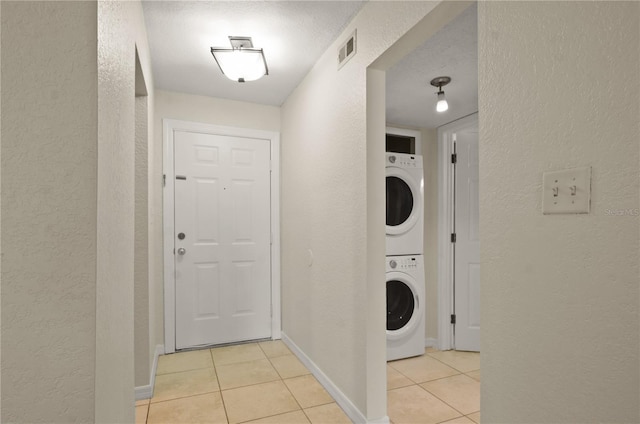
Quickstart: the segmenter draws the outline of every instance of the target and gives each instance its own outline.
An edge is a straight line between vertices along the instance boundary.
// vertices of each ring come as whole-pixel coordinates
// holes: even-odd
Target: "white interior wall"
[[[45,2],[2,2],[2,105],[2,288],[2,422],[91,422],[94,418],[94,404],[96,329],[95,323],[96,263],[97,74],[96,29],[97,7],[95,3]]]
[[[421,129],[424,175],[424,252],[426,311],[425,337],[432,343],[438,338],[438,205],[439,201],[438,196],[439,191],[438,180],[438,142],[436,129]]]
[[[148,385],[150,381],[150,373],[152,365],[152,348],[150,344],[150,334],[149,311],[150,301],[149,290],[150,286],[149,271],[149,228],[148,217],[149,213],[148,194],[149,178],[148,161],[149,153],[148,149],[149,141],[147,127],[147,95],[135,97],[135,187],[134,191],[135,199],[135,209],[134,226],[135,230],[134,249],[134,367],[135,376],[134,381],[136,387]]]
[[[139,42],[142,66],[148,82],[151,77],[140,3],[46,2],[2,2],[3,86],[11,88],[2,92],[2,137],[3,224],[2,253],[3,352],[2,371],[5,385],[2,394],[2,420],[14,422],[124,422],[133,420],[133,248],[134,45]]]
[[[424,41],[419,38],[438,29],[438,18],[428,22],[428,29],[412,33],[380,62],[379,57],[436,6],[438,2],[369,2],[361,11],[282,106],[282,170],[283,330],[369,419],[378,419],[386,413],[384,303],[384,80],[375,69],[363,72],[374,61],[383,71]],[[358,36],[358,53],[341,70],[337,70],[336,57],[338,45],[356,28]],[[367,134],[379,127],[379,134]],[[314,253],[311,265],[309,251]]]
[[[98,108],[97,233],[96,329],[95,422],[127,422],[133,420],[134,410],[132,403],[134,396],[134,288],[135,134],[135,112],[136,50],[151,101],[153,97],[153,87],[144,19],[140,2],[98,2]]]
[[[482,418],[484,422],[536,422],[540,423],[639,422],[640,375],[639,364],[639,219],[640,61],[640,3],[634,2],[480,2],[479,7],[480,215],[482,278]],[[584,215],[545,215],[541,214],[542,172],[582,166],[592,166],[591,213]]]

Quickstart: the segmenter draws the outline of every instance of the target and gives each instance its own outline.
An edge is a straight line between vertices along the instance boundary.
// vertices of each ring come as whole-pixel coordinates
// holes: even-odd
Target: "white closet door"
[[[455,350],[480,351],[480,271],[479,248],[479,191],[478,131],[474,129],[456,133],[456,152],[457,156],[455,194],[455,225],[456,229],[455,258],[455,313],[456,317],[455,334]]]

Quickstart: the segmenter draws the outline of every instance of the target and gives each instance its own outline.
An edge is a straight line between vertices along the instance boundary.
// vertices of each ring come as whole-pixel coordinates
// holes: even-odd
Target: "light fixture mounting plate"
[[[439,88],[446,85],[451,82],[451,78],[447,76],[443,76],[441,77],[437,77],[431,80],[430,83],[431,85]]]
[[[232,47],[232,48],[236,49],[243,48],[253,48],[253,45],[251,37],[241,36],[229,36],[230,43]]]

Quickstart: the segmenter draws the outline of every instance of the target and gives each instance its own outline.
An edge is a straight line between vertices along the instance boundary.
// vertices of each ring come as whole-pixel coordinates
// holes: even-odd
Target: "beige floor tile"
[[[211,349],[211,354],[216,367],[220,365],[225,365],[251,361],[267,358],[266,357],[260,348],[257,343],[250,343],[248,344],[244,344],[220,347]]]
[[[479,424],[481,423],[481,417],[480,419],[481,413],[482,412],[475,412],[477,413],[469,414],[468,417],[476,423]]]
[[[398,371],[393,368],[389,365],[387,365],[387,390],[395,389],[396,388],[403,387],[415,384],[415,383],[405,376]]]
[[[249,421],[246,423],[259,424],[309,424],[309,421],[303,411],[299,410],[297,411],[291,412],[251,421]]]
[[[151,403],[147,423],[152,424],[165,423],[169,424],[222,423],[226,424],[227,422],[225,411],[221,396],[219,392],[172,400],[164,402],[156,403]]]
[[[230,423],[237,423],[267,417],[297,410],[300,410],[296,401],[282,381],[271,382],[228,390],[224,390],[222,394]]]
[[[306,408],[331,403],[335,401],[316,379],[313,375],[305,375],[298,377],[284,380],[284,382],[296,399],[302,408]]]
[[[336,403],[331,403],[329,404],[310,408],[303,410],[312,424],[348,424],[353,423],[344,412]]]
[[[473,421],[467,417],[462,416],[464,417],[459,417],[452,420],[446,421],[440,424],[474,424],[474,421]]]
[[[387,364],[415,382],[420,383],[459,374],[458,371],[427,355],[390,362]]]
[[[269,358],[271,362],[276,369],[280,376],[284,379],[303,375],[310,374],[310,371],[299,361],[295,355],[285,355],[272,358]]]
[[[150,399],[144,399],[140,400],[136,400],[135,402],[135,406],[139,406],[148,405],[150,401]]]
[[[148,402],[147,404],[139,406],[136,406],[135,411],[135,424],[144,424],[146,423],[149,406]]]
[[[466,415],[480,411],[480,383],[468,376],[464,375],[453,376],[421,384],[422,387],[460,412],[464,415]]]
[[[213,367],[213,361],[212,361],[209,349],[183,352],[159,356],[158,365],[156,375],[160,375],[169,373],[180,372],[189,370]]]
[[[216,367],[219,383],[222,390],[230,389],[245,386],[273,381],[281,379],[267,358],[258,360],[233,364],[221,365]]]
[[[394,424],[415,424],[438,423],[459,417],[463,415],[417,385],[413,385],[388,391],[388,415]]]
[[[480,382],[481,380],[481,372],[480,370],[476,370],[476,371],[467,372],[466,375]]]
[[[260,347],[266,355],[266,356],[270,358],[279,356],[288,355],[292,354],[288,347],[280,340],[275,340],[271,341],[261,342],[259,344]]]
[[[438,360],[463,373],[480,369],[480,354],[477,352],[469,352],[449,350],[449,351],[430,352],[428,355]]]
[[[219,388],[214,368],[201,369],[162,375],[158,375],[155,382],[154,395],[151,401],[152,403],[212,392],[219,391]]]

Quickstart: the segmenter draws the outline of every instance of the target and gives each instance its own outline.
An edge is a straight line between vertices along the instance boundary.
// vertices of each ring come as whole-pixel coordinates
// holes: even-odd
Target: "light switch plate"
[[[542,208],[543,214],[574,214],[589,213],[590,209],[591,175],[591,167],[577,168],[543,173],[543,191]]]

